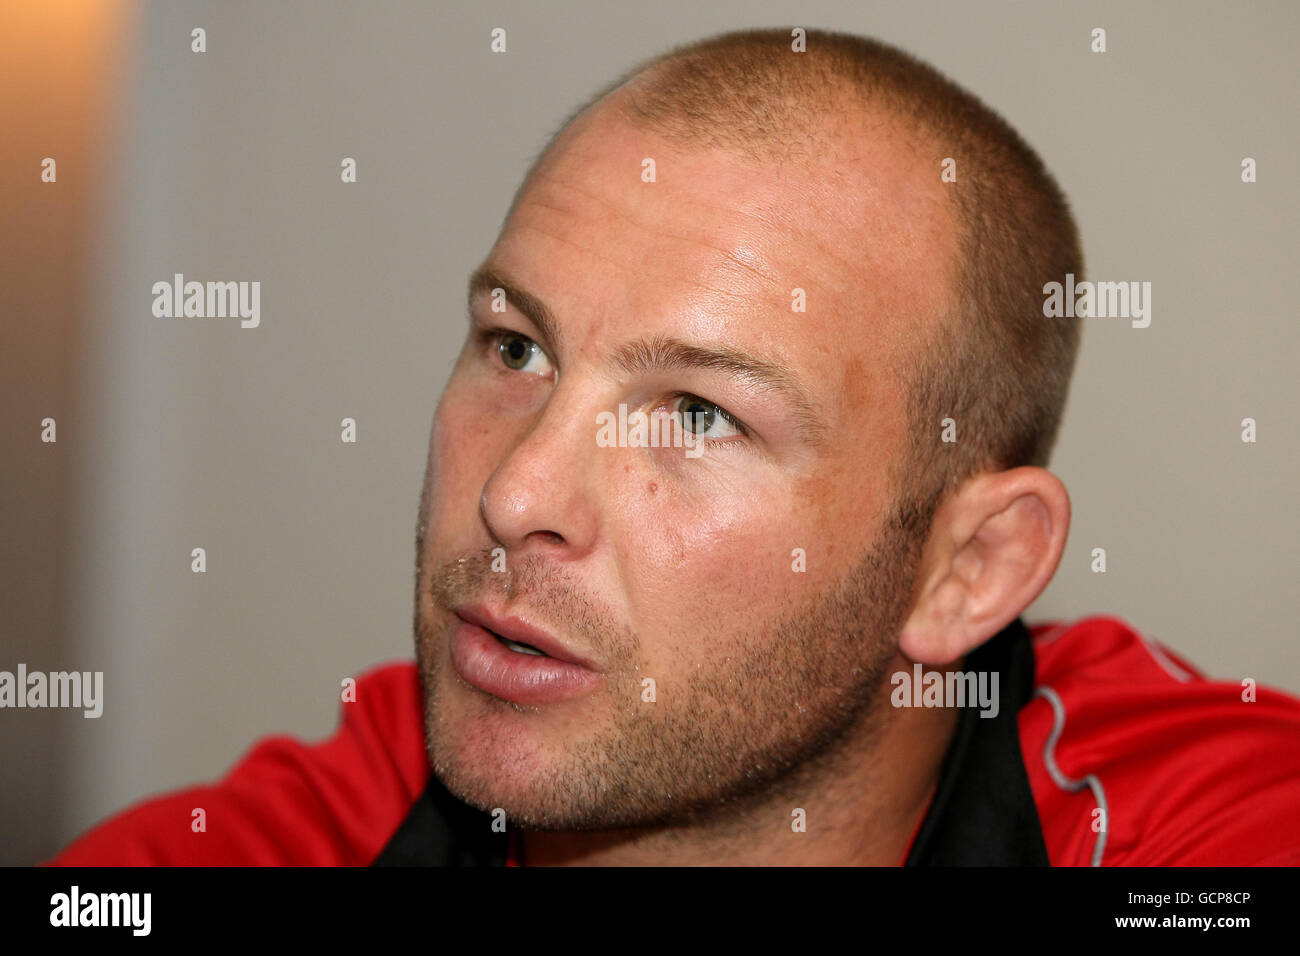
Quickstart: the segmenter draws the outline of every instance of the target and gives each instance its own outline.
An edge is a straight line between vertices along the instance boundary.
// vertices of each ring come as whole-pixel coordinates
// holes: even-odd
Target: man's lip
[[[481,604],[453,608],[453,613],[463,620],[514,642],[531,645],[550,657],[594,671],[598,669],[588,659],[571,651],[555,637],[516,616],[501,616]]]

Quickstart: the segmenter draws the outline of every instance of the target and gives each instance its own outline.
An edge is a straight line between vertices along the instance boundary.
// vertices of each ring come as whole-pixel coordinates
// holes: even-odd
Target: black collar
[[[964,708],[942,766],[936,792],[906,860],[906,866],[1017,865],[1046,866],[1049,862],[1041,827],[1020,748],[1018,712],[1032,694],[1035,666],[1030,635],[1019,617],[966,658],[965,671],[998,673],[1002,701],[996,717],[982,718],[977,707]],[[508,836],[493,830],[491,816],[460,801],[431,774],[425,789],[372,866],[500,866],[506,863]]]
[[[1019,618],[965,658],[964,671],[998,672],[1001,703],[996,717],[982,718],[977,707],[965,707],[942,765],[936,793],[904,865],[909,866],[1047,866],[1049,861],[1038,815],[1021,751],[1017,713],[1031,697],[1035,679],[1035,663],[1030,634]]]

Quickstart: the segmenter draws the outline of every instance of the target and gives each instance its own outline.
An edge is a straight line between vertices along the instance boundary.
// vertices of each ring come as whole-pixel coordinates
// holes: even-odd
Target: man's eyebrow
[[[810,445],[820,445],[824,439],[825,427],[820,408],[786,366],[776,361],[759,357],[733,346],[697,346],[666,335],[634,341],[618,348],[613,356],[614,363],[627,374],[645,374],[649,372],[696,368],[721,371],[739,378],[752,387],[779,393],[789,405],[796,421],[797,429],[803,441]]]
[[[786,366],[779,362],[756,356],[735,346],[698,346],[663,335],[631,342],[618,348],[613,355],[613,362],[628,375],[696,368],[721,371],[739,378],[751,387],[778,392],[790,406],[801,439],[808,445],[819,445],[824,441],[825,429],[821,409]],[[490,264],[484,263],[470,275],[466,297],[471,307],[475,298],[499,288],[504,291],[507,301],[529,319],[553,347],[558,347],[562,339],[559,326],[548,306]]]
[[[548,307],[541,300],[527,292],[497,269],[486,263],[477,268],[470,276],[467,291],[467,302],[472,307],[474,299],[480,295],[489,294],[498,288],[504,291],[507,302],[527,317],[539,330],[548,343],[557,348],[561,341],[559,326]]]

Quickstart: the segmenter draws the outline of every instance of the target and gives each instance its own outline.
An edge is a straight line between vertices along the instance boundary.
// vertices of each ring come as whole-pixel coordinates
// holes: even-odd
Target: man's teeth
[[[520,653],[538,656],[546,656],[544,653],[528,645],[513,641],[497,634],[498,639],[508,648],[513,651]]]

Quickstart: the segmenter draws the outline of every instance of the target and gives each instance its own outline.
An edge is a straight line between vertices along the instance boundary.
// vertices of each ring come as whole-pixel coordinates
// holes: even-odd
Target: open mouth
[[[550,656],[531,645],[511,640],[495,632],[488,630],[494,637],[508,649],[517,653],[539,656]]]
[[[556,704],[590,694],[603,683],[603,675],[590,666],[572,658],[563,641],[537,626],[513,616],[492,615],[483,608],[468,607],[454,612],[461,622],[449,632],[448,651],[452,666],[466,684],[486,694],[521,705],[543,705]],[[501,627],[499,632],[487,626],[489,622]]]

